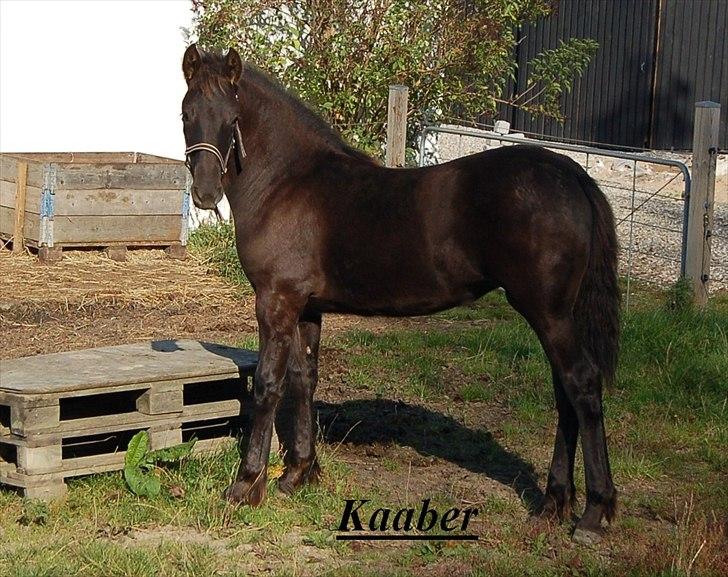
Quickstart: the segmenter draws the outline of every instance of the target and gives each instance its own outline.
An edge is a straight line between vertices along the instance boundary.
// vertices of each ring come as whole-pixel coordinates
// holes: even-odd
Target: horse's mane
[[[282,103],[294,112],[296,117],[309,129],[314,132],[330,147],[353,157],[371,162],[377,162],[372,157],[348,144],[337,131],[333,128],[314,110],[297,96],[285,88],[279,81],[269,74],[251,63],[245,62],[241,82],[249,82],[271,98]],[[225,58],[221,52],[201,52],[203,66],[198,71],[200,87],[205,92],[224,91],[227,81],[226,76],[227,72]]]

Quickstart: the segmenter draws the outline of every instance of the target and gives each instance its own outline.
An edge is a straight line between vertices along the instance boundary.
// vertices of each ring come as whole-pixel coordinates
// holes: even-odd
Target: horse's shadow
[[[383,444],[393,443],[411,447],[424,456],[435,456],[456,464],[474,473],[483,474],[500,483],[514,489],[531,514],[538,512],[542,504],[543,494],[538,486],[533,466],[500,445],[490,432],[480,429],[470,429],[451,417],[420,406],[386,399],[344,401],[340,403],[317,402],[314,407],[318,414],[320,430],[327,444],[352,443],[356,445]]]
[[[538,512],[543,502],[543,494],[538,486],[533,466],[514,453],[504,448],[489,431],[468,428],[453,418],[421,406],[385,399],[343,401],[339,403],[315,402],[314,409],[318,416],[319,427],[325,442],[331,445],[346,442],[361,445],[394,443],[412,448],[422,455],[439,457],[477,474],[483,474],[508,487],[513,488],[531,514]],[[249,367],[242,368],[251,353],[219,345],[202,342],[202,346],[212,353],[229,358],[241,367],[241,377],[250,375]],[[249,431],[249,409],[252,405],[251,390],[246,386],[241,392],[241,431]],[[278,415],[279,433],[288,436],[290,427],[287,410],[283,405]],[[161,352],[181,350],[176,341],[156,341],[151,348]]]

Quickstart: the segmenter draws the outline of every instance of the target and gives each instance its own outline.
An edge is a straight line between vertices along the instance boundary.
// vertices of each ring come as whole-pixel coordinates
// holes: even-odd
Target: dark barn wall
[[[655,87],[653,109],[652,143],[655,148],[688,149],[692,147],[692,140],[694,105],[696,101],[711,100],[721,104],[720,148],[728,148],[728,0],[663,0],[661,13],[659,43],[657,49]]]
[[[511,83],[509,90],[525,88],[528,61],[544,50],[557,47],[559,41],[573,37],[593,38],[599,42],[599,50],[582,78],[575,82],[572,92],[564,97],[562,111],[567,120],[562,124],[555,120],[534,117],[520,110],[502,109],[500,117],[510,121],[513,129],[550,135],[555,137],[633,147],[686,150],[691,148],[694,102],[702,100],[713,100],[722,103],[720,148],[728,148],[728,0],[560,0],[556,13],[549,18],[524,27],[519,32],[521,41],[517,49],[518,72],[515,86]]]

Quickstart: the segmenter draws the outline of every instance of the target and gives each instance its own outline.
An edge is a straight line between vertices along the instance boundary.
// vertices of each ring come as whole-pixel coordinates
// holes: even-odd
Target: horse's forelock
[[[201,65],[191,80],[190,84],[190,88],[200,90],[207,98],[226,93],[230,86],[230,81],[224,56],[216,52],[200,52],[201,58]]]

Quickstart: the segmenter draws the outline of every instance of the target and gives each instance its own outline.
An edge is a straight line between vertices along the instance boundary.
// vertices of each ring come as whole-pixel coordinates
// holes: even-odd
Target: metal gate
[[[506,134],[489,130],[479,130],[453,126],[425,126],[421,132],[419,165],[423,166],[449,160],[496,146],[529,143],[565,153],[583,166],[598,183],[607,196],[615,214],[617,231],[622,249],[620,259],[620,274],[626,277],[626,306],[629,306],[632,279],[663,285],[674,283],[685,274],[687,241],[687,217],[689,210],[691,181],[689,169],[683,161],[634,153],[575,145],[545,140],[525,139],[523,135]],[[440,142],[433,143],[433,136]]]

